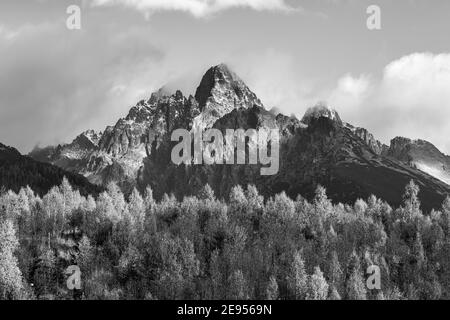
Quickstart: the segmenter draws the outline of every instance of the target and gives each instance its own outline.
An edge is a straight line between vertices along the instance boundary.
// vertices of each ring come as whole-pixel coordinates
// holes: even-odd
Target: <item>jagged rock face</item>
[[[152,152],[152,148],[158,147],[164,137],[176,128],[181,127],[189,128],[193,121],[194,117],[198,116],[199,112],[198,104],[191,95],[188,99],[179,91],[171,95],[162,90],[153,94],[148,101],[140,101],[137,105],[132,107],[126,117],[118,120],[114,126],[108,126],[101,135],[91,131],[87,131],[79,136],[70,144],[42,149],[35,149],[30,155],[36,159],[52,163],[68,170],[82,174],[88,178],[92,183],[104,185],[111,181],[117,182],[125,191],[129,191],[136,183],[139,171],[143,165],[143,159]]]
[[[401,161],[410,163],[409,162],[412,160],[409,154],[409,152],[411,149],[413,141],[410,139],[402,137],[397,137],[393,139],[392,138],[390,147],[388,151],[388,155]]]
[[[97,147],[102,136],[102,132],[97,132],[93,130],[87,130],[77,137],[75,140],[80,146],[84,146],[85,149],[92,148],[90,149]]]
[[[390,157],[408,164],[413,167],[425,172],[434,177],[450,185],[450,157],[443,154],[431,143],[423,140],[413,140],[402,137],[397,137],[391,140],[391,144],[386,154]]]
[[[250,108],[256,105],[263,108],[263,105],[257,97],[245,84],[238,76],[228,69],[226,65],[223,64],[210,68],[203,77],[199,86],[196,91],[195,98],[199,104],[200,109],[202,113],[200,123],[205,127],[211,127],[216,120],[235,109],[244,108]]]
[[[374,137],[367,129],[358,127],[354,127],[350,125],[347,124],[347,128],[348,127],[352,130],[354,134],[364,141],[364,142],[372,151],[378,155],[385,154],[386,154],[387,151],[389,147],[374,138]]]
[[[195,194],[206,183],[210,184],[219,198],[227,198],[232,187],[237,184],[255,184],[262,194],[269,196],[284,191],[293,198],[300,194],[311,199],[318,184],[324,185],[327,189],[330,197],[336,201],[352,203],[359,198],[368,198],[372,193],[394,205],[399,206],[405,186],[412,178],[422,187],[421,198],[425,211],[440,205],[446,194],[450,190],[448,186],[420,171],[400,162],[375,153],[353,130],[328,117],[312,117],[306,127],[297,119],[280,115],[276,116],[258,106],[248,109],[242,108],[234,110],[220,119],[214,124],[214,128],[222,130],[234,128],[249,129],[271,128],[278,127],[280,131],[280,169],[278,174],[271,176],[260,176],[260,165],[185,165],[175,166],[170,161],[170,151],[173,146],[169,142],[146,160],[141,188],[149,184],[155,192],[155,197],[161,197],[165,193],[173,193],[179,197],[189,194]]]
[[[70,145],[64,146],[60,146],[60,153],[68,158],[76,159],[80,159],[84,158],[87,153],[98,148],[99,142],[101,138],[102,134],[101,132],[98,133],[93,130],[89,130],[84,132],[74,139],[74,140]]]
[[[166,95],[160,91],[152,95],[148,101],[142,101],[132,108],[126,118],[119,120],[114,127],[108,127],[102,137],[99,146],[101,151],[94,154],[95,158],[90,160],[90,164],[99,162],[101,171],[100,181],[111,180],[116,181],[125,180],[127,185],[131,188],[135,185],[139,171],[143,165],[143,159],[162,143],[164,137],[178,127],[188,128],[194,117],[198,115],[198,106],[193,97],[187,98],[179,91],[172,95]],[[94,164],[91,170],[98,171]]]
[[[98,145],[101,134],[96,132],[93,130],[88,130],[76,137],[70,144],[58,145],[57,147],[35,148],[29,155],[36,160],[43,162],[47,162],[55,165],[69,171],[83,174],[86,168],[86,158],[93,152],[98,149]]]
[[[315,106],[308,109],[302,119],[302,123],[308,125],[315,119],[322,117],[327,118],[334,122],[339,126],[344,126],[351,130],[354,134],[362,140],[375,154],[379,155],[387,151],[388,147],[377,140],[374,137],[367,129],[353,126],[351,124],[345,123],[342,121],[337,111],[331,108],[324,103],[320,103]]]
[[[261,165],[237,165],[181,165],[177,166],[172,163],[170,157],[171,150],[175,144],[167,139],[166,144],[161,144],[158,149],[145,160],[145,166],[140,184],[141,188],[150,185],[154,191],[155,197],[160,197],[165,193],[174,193],[177,197],[182,197],[187,194],[196,194],[207,182],[213,187],[219,197],[228,197],[231,188],[237,184],[245,185],[249,183],[255,184],[261,187],[271,187],[263,185],[267,178],[260,176]],[[243,107],[233,110],[215,122],[213,128],[221,130],[224,135],[226,129],[254,129],[258,130],[262,128],[269,129],[280,129],[281,143],[294,136],[297,129],[303,126],[297,119],[280,115],[276,116],[264,109],[255,105],[249,109]]]

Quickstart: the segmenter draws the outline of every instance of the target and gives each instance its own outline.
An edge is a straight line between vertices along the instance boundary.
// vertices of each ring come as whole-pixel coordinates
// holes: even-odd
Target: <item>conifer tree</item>
[[[347,292],[347,299],[352,300],[366,300],[367,298],[367,293],[365,283],[360,271],[356,269],[352,272],[352,273],[349,279],[348,279],[346,288]]]
[[[362,273],[360,260],[354,249],[348,263],[346,275],[346,283],[345,287],[346,293],[346,299],[351,300],[367,300],[367,294],[366,285]]]
[[[13,299],[21,299],[24,291],[22,280],[22,274],[18,266],[18,262],[14,254],[19,245],[12,222],[8,220],[3,220],[0,216],[0,300]]]
[[[94,250],[92,246],[91,245],[89,238],[87,236],[83,236],[79,242],[78,246],[79,252],[77,258],[77,263],[81,270],[83,276],[86,276],[90,274],[94,257]]]
[[[267,285],[266,292],[266,299],[269,300],[277,300],[279,296],[279,290],[277,281],[275,277],[273,276],[271,276]]]
[[[450,197],[448,194],[442,205],[442,227],[447,237],[450,237]]]
[[[328,284],[325,279],[322,272],[318,266],[315,269],[314,274],[309,277],[308,286],[307,299],[310,300],[326,300],[328,296],[328,291],[329,287]]]
[[[289,273],[287,277],[288,287],[290,291],[290,295],[289,298],[292,299],[301,300],[305,299],[307,290],[308,278],[305,268],[304,261],[302,255],[298,250],[294,254],[293,260],[290,267]]]
[[[156,205],[155,201],[153,197],[153,193],[152,189],[148,186],[145,191],[144,203],[145,209],[145,227],[146,233],[151,235],[155,235],[157,231],[156,210]]]
[[[199,194],[199,199],[204,200],[211,200],[211,201],[215,200],[215,197],[213,189],[211,188],[209,184],[206,184],[202,189]]]
[[[327,299],[332,300],[341,300],[341,297],[339,293],[336,288],[332,285],[331,287],[330,285],[329,298]]]
[[[143,199],[139,192],[136,188],[134,188],[130,197],[128,204],[128,210],[132,219],[132,223],[135,228],[139,229],[143,228],[145,216],[145,204]]]
[[[426,260],[424,249],[422,243],[421,234],[417,231],[416,236],[413,244],[412,253],[413,259],[414,259],[416,263],[417,269],[416,271],[420,272],[420,270],[424,267]]]
[[[351,300],[367,300],[367,295],[366,284],[365,284],[360,265],[359,257],[357,255],[355,251],[353,251],[347,268],[346,287],[346,299]]]
[[[233,300],[244,300],[248,298],[246,293],[247,289],[247,284],[243,274],[241,270],[237,270],[233,272],[228,280],[229,289],[228,290],[228,299]]]
[[[220,265],[219,254],[218,250],[216,250],[211,254],[210,267],[211,289],[211,298],[214,300],[218,300],[222,298],[223,297],[222,280],[223,275],[220,269]]]
[[[332,286],[337,290],[341,288],[342,279],[343,273],[341,266],[339,262],[338,256],[336,251],[332,251],[331,256],[329,268],[329,274],[328,276],[331,287]]]
[[[36,269],[34,273],[34,283],[38,296],[43,296],[54,295],[56,290],[57,280],[57,274],[56,261],[54,253],[52,249],[47,245],[43,245],[41,249],[41,253],[39,257],[39,261]]]
[[[405,188],[405,191],[403,197],[404,208],[403,209],[403,218],[407,221],[411,221],[415,217],[421,215],[420,206],[420,201],[418,196],[420,189],[418,185],[412,180],[411,180]]]

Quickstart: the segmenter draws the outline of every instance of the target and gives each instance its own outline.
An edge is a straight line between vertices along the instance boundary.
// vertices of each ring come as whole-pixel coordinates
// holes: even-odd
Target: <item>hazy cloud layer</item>
[[[0,65],[0,134],[2,140],[17,147],[23,151],[27,151],[36,143],[48,144],[71,140],[78,134],[90,127],[102,130],[106,124],[113,124],[129,105],[136,102],[137,98],[158,86],[157,79],[167,79],[162,68],[163,53],[148,40],[144,33],[133,30],[105,30],[105,26],[90,30],[91,37],[84,37],[82,33],[71,33],[57,24],[42,24],[22,31],[20,36],[0,45],[1,56]],[[134,45],[124,42],[122,38],[132,41]]]
[[[225,10],[233,8],[247,8],[259,11],[268,10],[284,11],[287,12],[294,9],[286,4],[284,0],[94,0],[92,4],[94,6],[105,6],[120,5],[138,10],[148,14],[157,11],[167,11],[171,10],[187,12],[196,17],[204,17]]]
[[[315,80],[298,71],[295,67],[295,57],[290,54],[274,49],[269,49],[262,52],[253,51],[246,54],[235,55],[227,57],[227,60],[233,69],[237,71],[239,75],[263,102],[268,109],[275,107],[287,115],[294,114],[300,117],[308,107],[314,104],[320,96],[317,91]]]

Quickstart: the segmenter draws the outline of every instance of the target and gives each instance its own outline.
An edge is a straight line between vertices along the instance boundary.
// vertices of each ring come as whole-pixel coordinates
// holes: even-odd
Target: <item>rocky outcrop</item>
[[[257,97],[245,84],[242,80],[225,65],[222,64],[211,68],[205,73],[196,91],[195,98],[198,103],[201,113],[200,118],[195,122],[204,128],[212,126],[215,121],[235,109],[244,108],[246,109],[254,106],[263,107],[263,105]]]
[[[367,129],[358,127],[357,128],[353,128],[353,130],[354,134],[362,140],[363,140],[366,145],[375,153],[378,155],[385,154],[387,151],[389,147],[374,138],[373,134],[370,133]]]
[[[401,162],[374,152],[365,141],[355,134],[354,131],[336,121],[338,114],[333,118],[327,117],[311,117],[308,126],[294,118],[281,115],[275,116],[261,107],[235,109],[215,122],[214,127],[221,130],[236,128],[249,129],[278,128],[280,133],[280,171],[274,176],[261,176],[260,171],[261,165],[175,165],[170,162],[171,141],[167,141],[145,160],[145,165],[140,182],[141,189],[149,184],[153,189],[156,197],[162,197],[164,193],[173,193],[179,197],[196,193],[207,183],[212,187],[219,198],[227,198],[232,187],[237,184],[255,184],[260,192],[267,197],[283,191],[293,198],[300,194],[311,199],[318,184],[324,185],[333,200],[346,203],[352,203],[359,198],[366,198],[373,194],[396,206],[400,205],[405,185],[413,178],[423,189],[420,195],[423,207],[426,211],[439,206],[450,189],[447,185],[423,172]]]
[[[308,109],[302,119],[302,123],[309,125],[313,119],[317,119],[321,117],[324,117],[336,122],[339,125],[343,125],[343,123],[339,115],[335,110],[331,108],[325,103],[321,102],[316,105]]]
[[[404,162],[408,162],[412,159],[411,158],[408,154],[411,148],[413,141],[410,139],[403,137],[397,137],[393,139],[392,138],[391,142],[387,155],[397,159]]]
[[[392,138],[390,146],[386,153],[387,156],[403,162],[426,173],[450,185],[450,157],[439,151],[434,145],[427,141],[423,140],[413,140],[402,137],[397,137],[393,139]]]
[[[302,124],[309,125],[313,119],[317,119],[321,117],[327,118],[331,120],[340,126],[344,126],[351,130],[354,134],[362,140],[372,151],[378,155],[381,155],[382,153],[387,151],[388,147],[377,140],[374,137],[367,129],[358,127],[354,127],[353,125],[343,122],[340,117],[337,111],[331,108],[325,103],[321,102],[315,106],[308,109],[302,119]]]
[[[200,112],[196,100],[191,96],[187,98],[179,91],[169,95],[166,90],[162,89],[152,94],[148,101],[142,100],[130,109],[126,117],[119,119],[114,126],[108,126],[103,133],[96,133],[92,130],[82,133],[70,144],[33,150],[29,155],[38,160],[51,163],[71,171],[79,173],[88,178],[92,183],[104,185],[111,181],[115,181],[127,191],[136,185],[139,170],[143,165],[143,159],[152,152],[153,148],[161,143],[163,137],[175,128],[182,127],[189,127]]]

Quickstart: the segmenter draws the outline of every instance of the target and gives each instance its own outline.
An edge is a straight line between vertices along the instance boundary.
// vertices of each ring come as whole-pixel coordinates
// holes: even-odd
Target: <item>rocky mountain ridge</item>
[[[392,202],[399,201],[404,185],[411,179],[418,180],[424,188],[425,205],[429,207],[440,201],[450,188],[446,183],[438,180],[441,176],[431,174],[425,164],[430,164],[418,155],[423,151],[432,148],[425,144],[419,144],[427,147],[404,147],[395,140],[389,147],[381,143],[368,131],[343,122],[338,113],[322,102],[307,111],[301,121],[293,117],[287,117],[280,113],[267,111],[262,103],[239,77],[222,64],[211,68],[204,75],[194,96],[185,97],[180,91],[171,94],[162,89],[152,94],[148,100],[142,100],[130,109],[127,116],[121,119],[113,126],[107,127],[103,133],[86,132],[77,137],[71,144],[35,150],[29,155],[35,158],[84,175],[93,183],[102,185],[115,180],[126,192],[135,186],[143,188],[147,185],[153,186],[156,196],[172,192],[179,197],[192,193],[206,183],[210,184],[219,196],[225,196],[234,184],[255,183],[267,196],[284,190],[294,197],[299,194],[310,196],[318,184],[326,185],[333,199],[350,203],[360,197],[366,197],[373,193]],[[280,173],[272,177],[259,177],[259,165],[207,166],[176,166],[171,163],[170,152],[174,145],[170,138],[171,132],[177,128],[184,128],[188,130],[203,129],[211,127],[222,129],[279,128],[281,136],[280,161]],[[436,160],[433,165],[443,162],[446,156],[433,149]],[[411,162],[410,157],[422,160]]]

